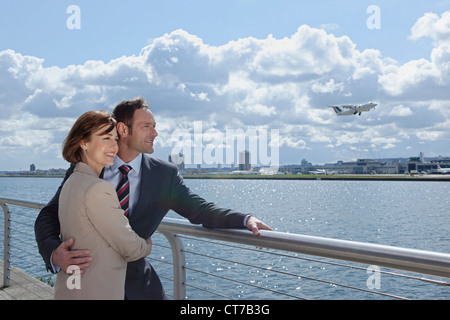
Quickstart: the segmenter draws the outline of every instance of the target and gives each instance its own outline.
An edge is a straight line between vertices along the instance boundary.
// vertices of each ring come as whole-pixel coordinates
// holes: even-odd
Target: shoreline
[[[271,180],[342,180],[365,181],[446,181],[450,182],[450,175],[401,175],[403,174],[395,175],[234,175],[230,174],[220,175],[210,175],[206,174],[204,175],[183,175],[183,179],[248,179]]]
[[[361,181],[441,181],[450,182],[450,175],[437,174],[435,175],[405,175],[401,174],[395,175],[288,175],[258,175],[254,174],[248,175],[218,174],[199,174],[197,175],[182,175],[183,179],[222,179],[226,180],[235,179],[241,179],[272,180],[333,180],[340,181],[338,180]],[[0,177],[19,178],[64,178],[64,175],[0,175]]]
[[[31,178],[29,177],[38,178],[64,178],[64,175],[0,175],[1,178],[5,177],[18,178]]]

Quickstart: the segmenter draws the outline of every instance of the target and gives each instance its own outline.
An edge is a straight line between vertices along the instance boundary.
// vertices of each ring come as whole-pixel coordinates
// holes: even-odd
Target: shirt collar
[[[111,171],[115,172],[121,165],[125,164],[130,165],[135,172],[139,175],[141,166],[142,157],[142,153],[141,152],[138,156],[131,161],[127,163],[126,163],[121,159],[117,156],[115,157],[113,165],[109,167]]]

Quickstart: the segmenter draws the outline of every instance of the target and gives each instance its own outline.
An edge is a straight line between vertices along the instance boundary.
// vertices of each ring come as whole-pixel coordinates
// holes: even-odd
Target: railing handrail
[[[175,235],[180,234],[242,244],[247,245],[304,254],[365,264],[397,269],[434,276],[450,278],[450,254],[444,253],[376,244],[304,235],[261,230],[261,235],[257,237],[247,230],[229,229],[208,229],[198,225],[194,225],[185,220],[165,217],[158,228],[159,232],[167,237],[172,247],[174,275],[174,289],[176,298],[183,299],[185,295],[184,290],[185,275],[184,264],[184,253],[181,241]],[[29,201],[0,197],[0,205],[4,208],[5,220],[9,215],[8,204],[38,209],[44,208],[45,204]],[[5,225],[5,246],[7,245],[6,240],[6,222]]]
[[[4,203],[12,205],[24,206],[25,207],[38,209],[42,209],[47,204],[37,202],[35,201],[30,201],[12,198],[8,198],[0,197],[0,204]]]
[[[169,232],[238,243],[248,245],[317,256],[326,258],[344,260],[352,262],[374,265],[437,276],[450,278],[450,254],[444,253],[376,244],[297,234],[261,230],[261,236],[256,237],[247,230],[227,229],[208,229],[188,222],[184,220],[165,217],[157,229]]]

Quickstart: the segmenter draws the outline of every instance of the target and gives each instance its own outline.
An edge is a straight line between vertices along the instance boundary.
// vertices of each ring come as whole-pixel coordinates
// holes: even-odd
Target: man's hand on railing
[[[247,227],[255,236],[259,236],[260,234],[259,230],[274,230],[271,228],[263,222],[256,218],[252,216],[250,216],[247,220]]]
[[[89,254],[89,250],[70,250],[70,247],[74,244],[74,240],[75,239],[71,238],[61,243],[59,247],[53,252],[52,257],[52,263],[60,268],[65,271],[71,265],[75,265],[79,267],[82,273],[89,265],[89,262],[93,259]]]

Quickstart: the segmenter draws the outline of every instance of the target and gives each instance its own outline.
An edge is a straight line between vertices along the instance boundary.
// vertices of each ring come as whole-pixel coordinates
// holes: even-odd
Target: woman
[[[61,228],[61,237],[63,241],[72,238],[76,239],[71,249],[89,249],[92,260],[88,268],[80,274],[73,274],[59,271],[55,285],[55,299],[124,299],[125,278],[127,262],[139,259],[148,255],[151,249],[151,244],[142,239],[131,229],[120,205],[114,187],[99,177],[104,167],[112,165],[118,149],[117,140],[116,122],[107,112],[91,111],[84,114],[77,120],[66,138],[63,148],[63,158],[69,162],[76,165],[73,174],[68,178],[61,191],[59,205],[59,217]],[[68,268],[68,272],[72,271],[77,268]]]

